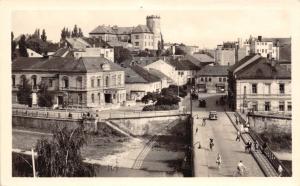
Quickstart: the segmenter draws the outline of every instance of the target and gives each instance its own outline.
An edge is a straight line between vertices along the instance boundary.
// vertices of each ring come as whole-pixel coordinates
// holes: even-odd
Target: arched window
[[[95,87],[94,86],[95,77],[91,77],[91,87]]]
[[[244,95],[246,95],[246,86],[244,86]]]
[[[33,87],[36,87],[37,83],[37,76],[36,75],[32,75],[31,78],[32,83],[31,81],[31,83]]]
[[[21,75],[20,78],[20,85],[24,87],[26,82],[26,76],[25,75]]]
[[[97,86],[100,87],[102,86],[101,83],[102,85],[101,80],[101,76],[98,76],[97,79]]]
[[[64,88],[69,88],[69,78],[66,76],[64,76],[63,79],[63,84]]]
[[[109,86],[109,78],[110,77],[106,76],[105,81],[105,85],[106,87]]]
[[[15,87],[16,86],[15,81],[15,75],[12,75],[12,86]]]
[[[93,104],[95,100],[94,99],[94,94],[91,94],[91,99]]]
[[[82,77],[80,76],[79,75],[76,79],[76,88],[81,89],[82,89]]]

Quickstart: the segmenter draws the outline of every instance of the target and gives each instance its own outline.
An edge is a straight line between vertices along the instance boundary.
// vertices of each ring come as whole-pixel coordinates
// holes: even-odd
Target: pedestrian
[[[209,145],[211,152],[213,149],[214,143],[213,142],[213,138],[210,138],[210,142]]]
[[[218,167],[219,170],[222,162],[222,160],[221,155],[218,153],[216,161],[216,163]]]
[[[278,168],[278,177],[282,177],[282,175],[283,169],[281,165],[279,165]]]
[[[257,140],[255,140],[254,144],[255,152],[259,149],[259,144]]]
[[[241,134],[239,130],[238,129],[237,134],[236,141],[240,141]]]
[[[203,118],[202,126],[205,126],[206,124],[206,118]]]

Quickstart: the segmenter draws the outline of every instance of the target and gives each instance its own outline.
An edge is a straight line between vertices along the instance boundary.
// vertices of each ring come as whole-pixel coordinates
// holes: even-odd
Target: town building
[[[149,92],[155,92],[159,93],[163,87],[161,86],[166,84],[163,82],[165,84],[162,84],[162,81],[167,81],[165,80],[167,79],[164,80],[150,73],[145,69],[138,65],[133,65],[133,66],[126,68],[124,68],[125,72],[125,85],[127,97],[128,100],[134,100],[139,101]]]
[[[237,50],[238,46],[236,42],[225,42],[221,45],[218,45],[216,50],[215,53],[215,60],[216,64],[223,66],[226,65],[230,66],[236,63],[237,59]]]
[[[99,57],[82,57],[78,58],[68,57],[53,57],[48,59],[42,58],[18,58],[12,62],[12,103],[18,103],[17,95],[18,87],[23,85],[26,80],[28,80],[33,89],[32,97],[36,97],[40,84],[43,83],[47,85],[48,89],[54,96],[53,102],[56,105],[67,107],[71,107],[92,108],[101,110],[118,106],[126,100],[126,96],[124,71],[121,67],[107,59]],[[32,104],[35,105],[36,101]]]
[[[271,113],[282,113],[287,114],[291,113],[292,109],[291,90],[291,72],[279,64],[277,60],[272,59],[271,57],[265,58],[257,54],[253,54],[246,57],[231,67],[229,69],[229,102],[235,104],[231,105],[235,110],[243,112],[256,112],[268,114]]]
[[[128,27],[108,26],[102,25],[98,26],[88,34],[92,38],[99,38],[107,42],[127,42],[132,44],[135,49],[140,50],[146,50],[144,49],[155,50],[162,49],[162,37],[160,25],[160,16],[150,15],[152,16],[147,16],[146,21],[146,25],[139,25],[135,27]]]
[[[203,67],[210,64],[214,64],[215,63],[215,59],[211,56],[209,55],[211,54],[201,53],[195,53],[192,55],[187,55],[186,54],[185,59],[191,60],[190,61],[199,67]]]
[[[67,38],[65,39],[65,43],[66,47],[70,48],[73,53],[75,58],[77,59],[81,57],[102,57],[114,62],[114,48],[112,47],[107,43],[103,41],[98,38],[87,38],[83,37],[79,38],[73,37],[75,38]]]
[[[197,73],[196,84],[196,88],[197,88],[199,92],[216,93],[227,93],[228,87],[228,66],[218,66],[220,65],[212,66],[208,65],[201,68],[201,70]]]

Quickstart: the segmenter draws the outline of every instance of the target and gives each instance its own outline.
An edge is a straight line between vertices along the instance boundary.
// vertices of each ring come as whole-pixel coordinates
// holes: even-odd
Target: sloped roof
[[[129,68],[125,68],[125,77],[126,75],[125,82],[128,83],[147,83],[156,82],[161,80],[160,78],[152,74],[145,69],[140,66],[136,65],[133,66]]]
[[[199,67],[193,63],[189,60],[185,59],[174,59],[176,60],[170,59],[172,60],[168,61],[169,64],[175,67],[176,70],[200,70],[200,67]]]
[[[66,52],[70,52],[71,51],[67,48],[61,48],[57,50],[53,55],[53,56],[60,57],[64,56],[66,53]]]
[[[152,33],[148,27],[149,26],[143,25],[139,25],[135,27],[132,31],[132,33]]]
[[[110,26],[100,25],[98,26],[88,34],[106,34],[104,33],[109,34],[115,34],[115,33],[111,27]]]
[[[135,28],[133,27],[123,27],[113,26],[112,28],[115,33],[119,35],[127,34],[131,34],[133,29]]]
[[[89,47],[93,47],[108,48],[112,48],[112,46],[111,46],[106,42],[105,41],[100,39],[101,38],[92,38],[82,37],[84,38],[80,38],[89,44],[91,46]]]
[[[214,63],[214,58],[213,58],[206,54],[195,54],[191,55],[186,55],[185,58],[189,60],[196,65],[200,67],[202,67],[212,63]]]
[[[41,60],[30,58],[19,58],[12,62],[12,71],[33,71],[56,72],[79,72],[83,73],[88,72],[96,72],[103,71],[102,66],[104,63],[108,63],[110,65],[111,69],[110,71],[121,71],[124,69],[123,68],[116,64],[111,62],[108,60],[104,58],[98,57],[83,57],[78,59],[70,58],[59,57],[55,57],[45,60],[38,58]]]
[[[246,56],[236,63],[234,65],[230,66],[228,70],[233,72],[233,71],[241,65],[245,63],[256,55],[257,54],[251,54],[248,56]]]
[[[91,47],[91,45],[87,42],[84,40],[80,38],[66,38],[66,40],[72,47],[73,48],[82,48]]]
[[[197,74],[199,74],[196,76],[227,76],[228,74],[228,70],[229,66],[212,66],[206,65],[208,66],[204,66]]]
[[[271,61],[270,63],[267,58],[265,58],[261,57],[250,64],[241,70],[236,73],[236,78],[239,79],[291,79],[291,71],[288,70],[277,63],[276,62],[274,66],[271,65]]]

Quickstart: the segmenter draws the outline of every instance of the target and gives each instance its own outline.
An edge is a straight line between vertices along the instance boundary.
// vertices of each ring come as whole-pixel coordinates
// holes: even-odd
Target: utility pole
[[[32,156],[32,163],[33,173],[33,177],[36,177],[35,162],[34,155],[33,147],[31,150]]]
[[[191,88],[190,93],[190,107],[191,117],[192,115],[192,105],[193,107],[192,102],[192,89],[194,88]]]

